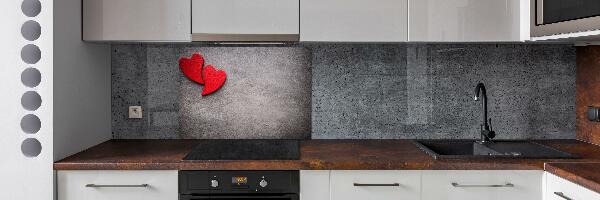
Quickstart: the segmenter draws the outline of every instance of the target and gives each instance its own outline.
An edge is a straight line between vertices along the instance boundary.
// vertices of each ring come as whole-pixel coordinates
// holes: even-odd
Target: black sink
[[[473,140],[414,140],[414,143],[421,149],[436,159],[475,159],[480,158],[484,159],[497,158],[519,158],[542,159],[567,159],[578,158],[571,154],[538,143],[527,141],[503,140],[498,140],[491,142],[481,144]]]

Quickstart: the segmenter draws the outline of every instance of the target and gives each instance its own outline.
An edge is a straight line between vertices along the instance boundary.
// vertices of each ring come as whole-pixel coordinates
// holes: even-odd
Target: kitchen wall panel
[[[308,49],[297,47],[246,47],[240,46],[216,47],[197,45],[114,45],[113,49],[112,70],[112,100],[112,127],[114,138],[200,138],[204,139],[259,138],[288,138],[301,139],[310,137],[311,68]],[[204,55],[206,63],[226,71],[227,79],[224,85],[219,91],[207,96],[201,96],[202,86],[187,79],[181,72],[178,65],[178,59],[183,56],[189,57],[194,52],[199,52]],[[140,119],[128,119],[127,106],[142,105],[144,118]]]
[[[484,82],[488,89],[490,118],[500,139],[549,138],[575,138],[575,48],[569,45],[513,44],[334,44],[310,43],[292,46],[214,46],[199,44],[188,45],[134,44],[114,45],[112,55],[112,114],[113,138],[301,138],[330,139],[451,138],[478,138],[482,114],[481,103],[472,100],[477,82]],[[201,51],[210,63],[227,71],[229,76],[225,86],[215,94],[204,97],[200,96],[201,86],[190,82],[179,72],[176,59],[195,51]],[[144,119],[127,119],[127,105],[144,105]]]
[[[577,139],[583,140],[591,143],[600,144],[600,123],[587,120],[587,110],[588,106],[600,107],[600,92],[598,92],[600,88],[600,46],[588,46],[586,47],[577,47],[577,82],[576,86],[577,96],[576,101],[577,109],[577,128],[576,126],[577,134]]]
[[[446,44],[324,45],[311,46],[313,70],[312,139],[344,138],[349,139],[433,138],[456,138],[467,139],[478,138],[482,115],[481,103],[473,100],[475,86],[479,82],[486,83],[489,100],[489,116],[499,139],[550,138],[575,138],[575,49],[568,45],[476,44]]]

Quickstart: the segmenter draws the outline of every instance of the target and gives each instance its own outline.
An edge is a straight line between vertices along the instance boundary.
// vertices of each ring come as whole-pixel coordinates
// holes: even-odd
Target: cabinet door
[[[252,40],[261,40],[260,36],[267,36],[271,35],[271,38],[286,37],[295,37],[296,42],[298,40],[299,28],[299,0],[192,0],[192,26],[193,40],[197,41],[246,40],[250,37],[256,37]],[[265,39],[272,41],[274,39]]]
[[[359,170],[345,171],[333,170],[331,173],[331,200],[411,200],[420,200],[420,171],[384,171],[380,170],[374,171]]]
[[[552,174],[546,172],[546,187],[544,195],[544,200],[564,200],[568,199],[579,200],[600,200],[600,194],[583,187]]]
[[[177,171],[153,171],[149,170],[139,171],[99,171],[95,170],[89,171],[79,170],[81,171],[57,171],[57,190],[58,200],[83,200],[87,199],[100,200],[178,200],[178,176]]]
[[[530,21],[529,16],[529,1],[525,0],[478,0],[474,1],[460,0],[410,0],[409,7],[409,41],[457,42],[498,41],[518,41],[529,40]]]
[[[300,5],[300,10],[301,14],[300,25],[301,29],[300,36],[300,41],[321,41],[344,42],[398,42],[407,41],[408,0],[301,0]]]
[[[83,0],[82,4],[83,8],[82,14],[83,20],[83,40],[90,41],[190,41],[191,35],[191,9],[189,0]]]
[[[330,170],[300,170],[300,200],[330,200],[329,196],[330,192]]]
[[[522,200],[542,200],[542,187],[543,171],[519,171],[515,170],[503,171],[474,171],[450,171],[445,170],[441,171],[423,171],[422,181],[423,187],[422,200],[505,200],[509,199]]]

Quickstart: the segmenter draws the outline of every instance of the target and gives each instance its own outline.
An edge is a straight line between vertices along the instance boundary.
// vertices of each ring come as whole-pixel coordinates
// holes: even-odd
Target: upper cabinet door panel
[[[269,35],[282,34],[299,34],[299,0],[192,0],[192,32],[195,34],[216,34],[221,35],[234,34],[265,34]]]
[[[518,41],[529,40],[529,0],[411,0],[409,4],[409,41],[444,42],[467,42],[490,41]]]
[[[321,41],[344,42],[402,42],[407,41],[408,15],[408,0],[301,0],[300,5],[301,18],[300,22],[301,26],[300,41]]]
[[[90,41],[191,41],[191,15],[190,0],[83,0],[83,40]]]

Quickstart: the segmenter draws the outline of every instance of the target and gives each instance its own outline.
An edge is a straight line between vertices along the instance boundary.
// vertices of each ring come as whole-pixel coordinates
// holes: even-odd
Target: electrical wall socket
[[[132,119],[138,119],[142,118],[142,107],[140,106],[129,106],[129,118]]]

